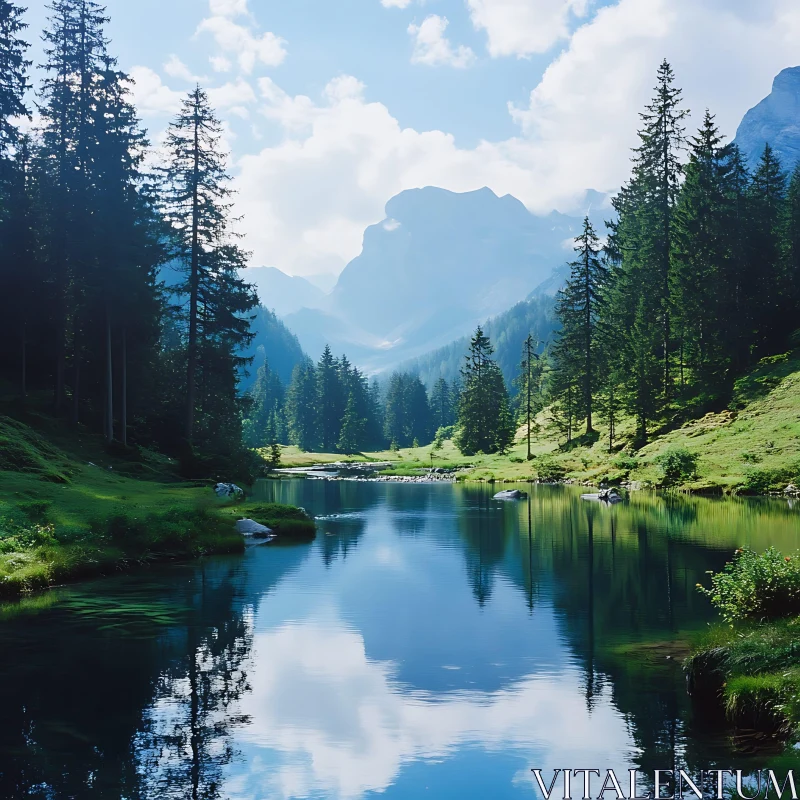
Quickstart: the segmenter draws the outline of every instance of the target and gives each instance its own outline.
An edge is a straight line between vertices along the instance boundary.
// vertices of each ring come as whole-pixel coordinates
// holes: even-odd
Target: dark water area
[[[498,503],[487,486],[310,481],[264,481],[256,489],[259,499],[299,504],[318,517],[318,539],[311,544],[254,546],[241,556],[211,558],[68,587],[0,609],[0,798],[135,798],[145,800],[300,798],[539,798],[530,769],[583,768],[643,770],[778,767],[788,756],[740,750],[726,729],[702,724],[691,708],[680,663],[688,641],[717,617],[697,588],[741,546],[800,548],[800,511],[783,500],[718,500],[638,494],[616,507],[584,502],[571,487],[534,487],[529,501]]]

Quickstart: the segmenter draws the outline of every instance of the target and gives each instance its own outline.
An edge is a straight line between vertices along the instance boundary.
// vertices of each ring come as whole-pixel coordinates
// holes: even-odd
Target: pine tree
[[[190,443],[194,437],[195,418],[199,411],[209,419],[213,399],[216,416],[223,413],[234,419],[236,400],[236,371],[247,361],[236,354],[252,338],[246,314],[258,304],[252,289],[239,278],[239,270],[246,265],[246,255],[238,246],[229,228],[232,192],[221,148],[222,128],[209,103],[207,95],[198,85],[182,103],[181,109],[168,130],[165,147],[169,159],[164,171],[166,191],[165,214],[174,231],[175,255],[185,271],[186,279],[180,291],[188,297],[186,317],[186,390],[185,437]]]
[[[319,445],[317,377],[315,366],[309,358],[294,367],[290,385],[287,393],[286,406],[286,412],[290,442],[304,451],[314,451]]]
[[[97,139],[92,123],[92,109],[95,101],[96,79],[109,61],[104,28],[107,21],[103,8],[91,0],[54,0],[50,8],[49,26],[44,33],[46,59],[40,93],[41,100],[43,159],[52,191],[47,194],[47,263],[55,293],[56,360],[54,402],[56,413],[60,412],[64,400],[67,351],[71,348],[72,366],[72,418],[77,422],[80,404],[80,371],[86,339],[82,331],[87,317],[84,301],[89,272],[94,266],[96,227],[92,220],[94,183],[92,173]]]
[[[430,397],[430,406],[432,415],[433,429],[438,430],[439,428],[448,427],[454,424],[453,401],[451,389],[447,381],[443,378],[439,378],[434,385]]]
[[[766,143],[765,148],[751,181],[748,207],[751,228],[750,303],[753,309],[755,329],[758,333],[754,344],[757,350],[763,354],[775,352],[780,346],[782,337],[785,332],[784,321],[789,314],[783,298],[782,285],[784,281],[782,245],[785,221],[786,183],[787,177],[770,145]]]
[[[341,425],[341,431],[338,442],[338,448],[341,453],[351,454],[360,452],[366,429],[366,419],[358,414],[358,405],[355,394],[351,392],[346,406]]]
[[[685,179],[675,211],[672,264],[672,289],[681,391],[686,391],[688,378],[687,369],[691,367],[691,378],[703,386],[704,391],[717,398],[725,392],[732,353],[728,344],[728,329],[725,310],[730,284],[725,266],[732,257],[728,235],[732,206],[726,194],[731,167],[728,150],[721,145],[722,138],[711,114],[706,111],[702,127],[691,141],[690,160],[685,169]]]
[[[787,194],[786,225],[787,223],[785,251],[786,267],[785,272],[787,285],[791,290],[790,298],[795,310],[800,306],[800,164],[798,164],[792,173]]]
[[[519,422],[526,428],[527,456],[528,460],[532,459],[531,448],[531,439],[537,426],[535,417],[543,407],[542,384],[544,369],[544,360],[536,351],[536,343],[532,335],[528,334],[523,344],[519,375],[516,382],[519,391],[518,395],[519,403]]]
[[[341,423],[347,398],[345,397],[341,376],[340,365],[333,356],[330,347],[326,345],[325,349],[317,365],[316,373],[317,381],[317,402],[320,444],[322,452],[331,453],[336,451],[341,431]]]
[[[670,276],[674,209],[679,191],[682,172],[680,153],[685,147],[684,128],[682,124],[689,112],[681,107],[681,90],[674,85],[674,73],[669,63],[664,59],[658,70],[655,97],[640,116],[644,125],[639,132],[640,144],[635,150],[634,179],[640,186],[645,204],[639,213],[644,213],[646,221],[642,239],[638,244],[643,268],[653,273],[648,283],[650,291],[655,293],[652,299],[661,327],[662,392],[665,404],[670,402],[672,336],[671,323],[672,305]]]
[[[0,165],[9,158],[10,153],[16,149],[19,139],[19,132],[14,118],[30,117],[25,101],[25,94],[28,88],[28,80],[27,71],[31,63],[25,58],[29,44],[20,37],[27,26],[22,19],[23,9],[8,0],[0,0]]]
[[[470,348],[462,370],[463,388],[460,399],[455,444],[464,455],[504,452],[513,441],[514,431],[513,419],[510,412],[508,395],[502,373],[492,357],[493,347],[480,326],[470,341]]]
[[[597,326],[609,271],[599,258],[600,248],[594,228],[586,216],[582,232],[575,240],[576,260],[570,264],[570,275],[564,288],[559,292],[556,305],[556,312],[561,323],[559,339],[554,351],[556,370],[569,372],[568,384],[580,387],[581,408],[586,420],[586,435],[593,434],[593,399],[599,383],[598,370],[599,360]]]

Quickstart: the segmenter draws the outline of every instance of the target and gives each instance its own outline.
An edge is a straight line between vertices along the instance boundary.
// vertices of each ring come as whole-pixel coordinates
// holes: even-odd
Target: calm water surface
[[[497,503],[488,487],[285,480],[257,486],[260,499],[296,503],[319,517],[319,538],[311,545],[253,547],[242,557],[213,558],[64,589],[0,611],[0,798],[138,798],[145,800],[300,798],[537,798],[530,768],[697,768],[751,766],[756,763],[721,730],[703,728],[692,716],[675,647],[715,617],[695,585],[727,560],[737,546],[800,548],[800,510],[783,501],[720,501],[635,495],[628,504],[608,508],[582,501],[569,487],[535,487],[529,502]],[[778,756],[758,755],[758,766]]]

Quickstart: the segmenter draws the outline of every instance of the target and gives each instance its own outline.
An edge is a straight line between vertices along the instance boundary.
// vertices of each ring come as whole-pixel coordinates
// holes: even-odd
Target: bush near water
[[[711,589],[698,585],[699,590],[710,599],[727,624],[712,627],[686,666],[690,690],[699,708],[721,707],[728,719],[739,727],[757,729],[784,738],[796,738],[800,733],[800,552],[786,556],[772,547],[759,554],[746,547],[737,550],[732,561],[711,577]]]

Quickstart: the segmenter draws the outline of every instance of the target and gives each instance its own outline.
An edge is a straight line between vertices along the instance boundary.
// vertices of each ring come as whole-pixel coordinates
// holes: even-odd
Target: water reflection
[[[379,792],[390,797],[535,797],[529,770],[592,763],[604,768],[747,767],[749,760],[733,752],[725,732],[698,729],[686,700],[680,665],[661,644],[681,640],[712,617],[694,586],[741,545],[800,547],[797,511],[782,503],[635,496],[629,504],[610,508],[581,502],[569,487],[541,487],[524,503],[497,503],[485,487],[271,481],[258,488],[262,499],[295,503],[320,516],[318,541],[310,545],[254,548],[243,558],[222,558],[89,584],[5,613],[0,626],[0,795],[4,798],[239,798],[360,797]]]

